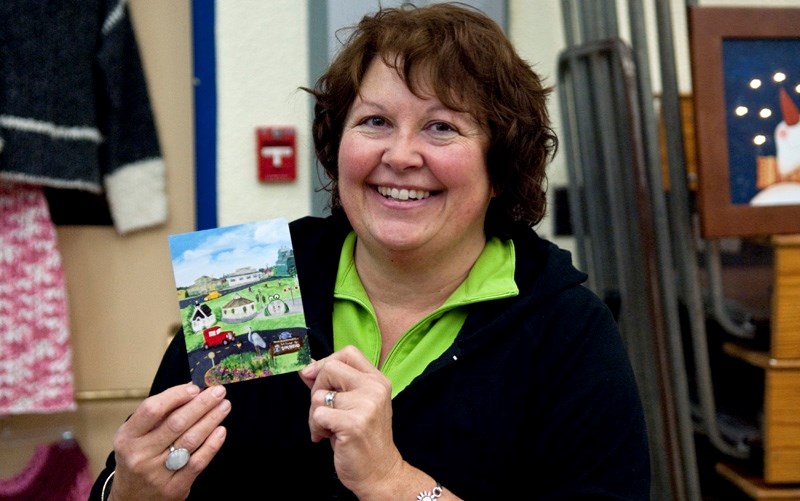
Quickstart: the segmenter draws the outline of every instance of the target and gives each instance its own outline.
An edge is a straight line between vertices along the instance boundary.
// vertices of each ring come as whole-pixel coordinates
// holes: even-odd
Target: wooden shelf
[[[764,369],[800,369],[800,359],[781,359],[772,357],[769,353],[748,348],[732,342],[723,343],[723,352],[732,357],[736,358],[756,367]]]
[[[778,359],[768,353],[747,348],[735,343],[723,343],[723,351],[727,355],[745,362],[764,371],[764,422],[763,426],[764,458],[763,481],[775,484],[782,484],[800,482],[800,418],[797,413],[800,408],[800,359]]]
[[[774,285],[772,301],[772,328],[770,350],[773,357],[780,359],[800,359],[800,309],[798,305],[800,301],[800,235],[777,235],[773,237],[774,257]]]
[[[796,500],[800,499],[800,484],[770,485],[757,475],[751,474],[736,466],[723,463],[718,463],[715,467],[718,474],[729,481],[747,495],[756,500]]]
[[[800,235],[778,235],[771,238],[774,251],[770,344],[769,352],[753,350],[736,343],[724,343],[722,352],[764,371],[763,435],[763,471],[748,474],[724,464],[716,466],[718,473],[755,499],[800,499],[800,394],[800,290]]]

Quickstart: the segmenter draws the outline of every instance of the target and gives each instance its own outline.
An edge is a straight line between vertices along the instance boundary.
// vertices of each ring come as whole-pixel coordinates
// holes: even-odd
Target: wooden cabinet
[[[772,300],[772,311],[771,354],[775,359],[800,359],[800,234],[790,236],[774,236],[775,254],[775,283]]]
[[[725,344],[723,348],[726,354],[741,360],[764,371],[763,406],[763,471],[756,474],[725,464],[717,465],[717,472],[755,499],[800,499],[800,235],[773,237],[775,250],[774,265],[774,284],[772,293],[770,347],[768,352],[752,350],[732,343]]]
[[[763,436],[764,452],[762,477],[766,483],[800,483],[800,359],[779,359],[762,352],[747,349],[734,344],[726,344],[723,349],[727,354],[764,370],[764,383]]]

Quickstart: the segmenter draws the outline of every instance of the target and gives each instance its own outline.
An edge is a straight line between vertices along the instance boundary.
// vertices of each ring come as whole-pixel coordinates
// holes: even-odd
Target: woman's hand
[[[195,479],[206,467],[221,447],[226,437],[226,430],[220,424],[230,411],[230,402],[224,399],[225,387],[217,384],[202,391],[193,383],[171,387],[160,394],[151,396],[144,400],[130,417],[118,430],[114,439],[116,467],[109,499],[116,501],[131,499],[168,500],[186,498]],[[191,455],[187,464],[177,471],[168,470],[164,463],[171,447],[187,449]]]
[[[301,378],[311,390],[311,405],[309,415],[309,425],[313,442],[329,437],[334,453],[334,464],[339,478],[345,486],[359,496],[363,493],[376,493],[399,476],[405,465],[393,441],[392,420],[391,382],[368,361],[357,348],[349,346],[311,364],[300,372]],[[326,396],[331,390],[335,393],[331,405],[326,405]]]

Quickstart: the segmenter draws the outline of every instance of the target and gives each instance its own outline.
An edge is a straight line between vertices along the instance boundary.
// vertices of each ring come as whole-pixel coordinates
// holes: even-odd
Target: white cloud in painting
[[[203,275],[217,278],[233,273],[242,268],[260,269],[275,264],[279,249],[291,247],[291,241],[287,221],[283,219],[275,219],[169,236],[169,241],[177,287],[184,287],[192,284]]]

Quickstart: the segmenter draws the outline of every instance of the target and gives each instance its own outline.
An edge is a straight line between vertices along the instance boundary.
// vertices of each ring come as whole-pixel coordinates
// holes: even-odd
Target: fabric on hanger
[[[0,479],[0,501],[82,501],[88,499],[93,481],[88,459],[75,438],[37,446],[27,465],[17,474],[9,478]]]
[[[0,2],[0,118],[0,179],[46,187],[52,199],[68,210],[57,215],[68,224],[96,224],[96,208],[103,212],[103,219],[111,218],[118,233],[123,234],[164,224],[167,220],[166,167],[162,156],[139,49],[126,0],[16,0]]]
[[[57,247],[56,234],[42,189],[31,185],[0,182],[0,316],[3,320],[0,333],[0,415],[67,411],[76,410],[66,294],[61,257]]]

